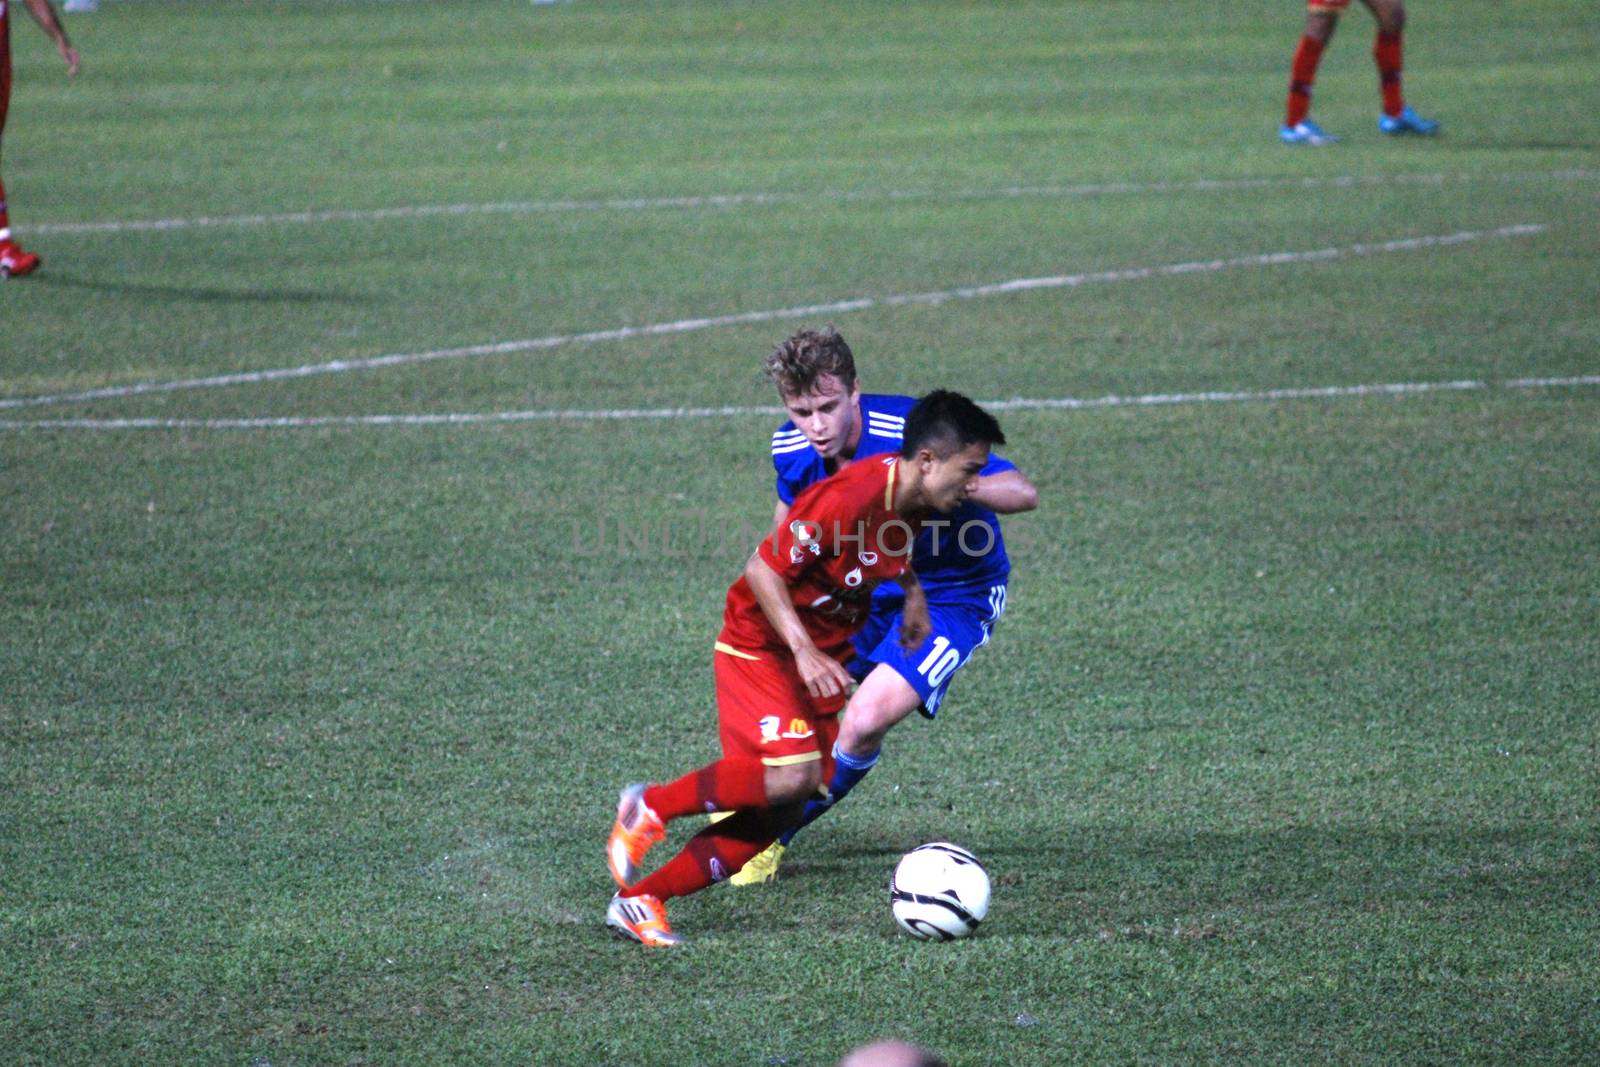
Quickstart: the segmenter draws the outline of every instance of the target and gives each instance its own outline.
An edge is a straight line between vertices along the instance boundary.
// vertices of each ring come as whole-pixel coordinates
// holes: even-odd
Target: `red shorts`
[[[838,715],[848,699],[843,692],[832,698],[811,698],[790,660],[767,652],[755,655],[718,642],[714,657],[720,740],[725,756],[754,756],[769,766],[783,766],[820,760],[823,784],[830,781],[834,764],[832,750],[839,731]]]

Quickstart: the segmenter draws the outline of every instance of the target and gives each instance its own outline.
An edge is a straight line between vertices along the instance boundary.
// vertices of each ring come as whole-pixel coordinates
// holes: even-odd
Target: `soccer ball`
[[[932,842],[920,846],[904,855],[895,868],[890,883],[891,910],[899,926],[907,933],[919,939],[946,941],[971,935],[987,914],[992,886],[985,868],[971,852],[946,842]]]

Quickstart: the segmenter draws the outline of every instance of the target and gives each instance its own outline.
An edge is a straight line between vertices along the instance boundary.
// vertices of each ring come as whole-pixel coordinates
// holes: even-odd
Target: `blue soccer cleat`
[[[1315,123],[1307,119],[1292,126],[1284,125],[1280,127],[1279,135],[1282,142],[1291,145],[1300,145],[1323,146],[1338,143],[1338,138],[1325,132]]]
[[[1380,132],[1389,135],[1434,135],[1440,130],[1440,123],[1420,116],[1410,105],[1406,105],[1398,116],[1380,115],[1378,125]]]

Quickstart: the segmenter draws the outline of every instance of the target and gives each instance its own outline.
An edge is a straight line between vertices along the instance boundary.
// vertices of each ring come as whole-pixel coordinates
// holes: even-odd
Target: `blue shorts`
[[[878,664],[888,664],[914,688],[923,702],[918,711],[929,719],[934,718],[953,678],[977,648],[987,644],[992,628],[1004,612],[1007,586],[999,584],[968,599],[929,601],[932,634],[913,652],[906,652],[899,644],[902,601],[896,600],[875,601],[869,621],[853,641],[857,654],[848,665],[851,674],[861,681]]]

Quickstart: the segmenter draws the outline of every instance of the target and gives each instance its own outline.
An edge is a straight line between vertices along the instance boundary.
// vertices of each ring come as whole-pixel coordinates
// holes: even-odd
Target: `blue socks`
[[[787,846],[798,832],[828,810],[831,806],[844,798],[868,773],[877,763],[881,755],[881,749],[863,757],[853,756],[843,751],[835,744],[833,751],[835,769],[831,780],[828,784],[828,797],[808,801],[798,824],[780,836],[779,842]]]

